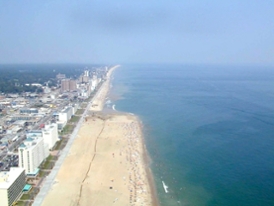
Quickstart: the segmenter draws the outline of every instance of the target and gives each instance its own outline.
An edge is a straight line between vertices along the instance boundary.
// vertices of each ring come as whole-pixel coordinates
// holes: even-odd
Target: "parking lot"
[[[0,163],[0,171],[9,171],[10,167],[18,167],[19,162],[19,158],[17,154],[8,154]]]

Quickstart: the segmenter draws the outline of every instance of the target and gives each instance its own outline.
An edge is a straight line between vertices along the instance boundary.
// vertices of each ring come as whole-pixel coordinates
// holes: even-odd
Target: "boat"
[[[163,187],[165,191],[165,193],[168,193],[168,189],[167,191],[168,187],[164,182],[165,181],[162,181]]]

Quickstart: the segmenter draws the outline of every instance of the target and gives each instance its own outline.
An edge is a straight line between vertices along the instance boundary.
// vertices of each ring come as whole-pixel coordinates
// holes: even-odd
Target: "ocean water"
[[[162,206],[184,205],[195,206],[203,205],[242,206],[274,205],[274,68],[250,67],[185,66],[181,65],[125,65],[114,72],[111,94],[116,110],[133,113],[139,116],[144,126],[144,134],[147,149],[152,161],[151,166],[153,173],[159,201]],[[162,180],[168,187],[168,194],[163,190]]]

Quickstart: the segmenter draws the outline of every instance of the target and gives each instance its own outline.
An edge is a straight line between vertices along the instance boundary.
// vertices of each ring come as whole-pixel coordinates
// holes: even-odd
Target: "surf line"
[[[165,181],[162,181],[163,187],[165,191],[165,193],[168,193],[168,189],[167,191],[168,187],[164,182]]]

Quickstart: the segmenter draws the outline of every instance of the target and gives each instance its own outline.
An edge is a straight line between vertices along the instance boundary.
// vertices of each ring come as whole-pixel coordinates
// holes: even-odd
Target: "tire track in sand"
[[[94,154],[89,164],[89,166],[85,176],[83,180],[82,181],[80,189],[80,192],[78,197],[77,206],[81,205],[80,204],[81,197],[82,195],[82,191],[84,183],[88,176],[88,174],[90,170],[92,163],[95,157],[96,153],[97,142],[105,127],[105,121],[107,120],[104,120],[104,123],[102,128],[100,132],[95,141],[94,150]]]

